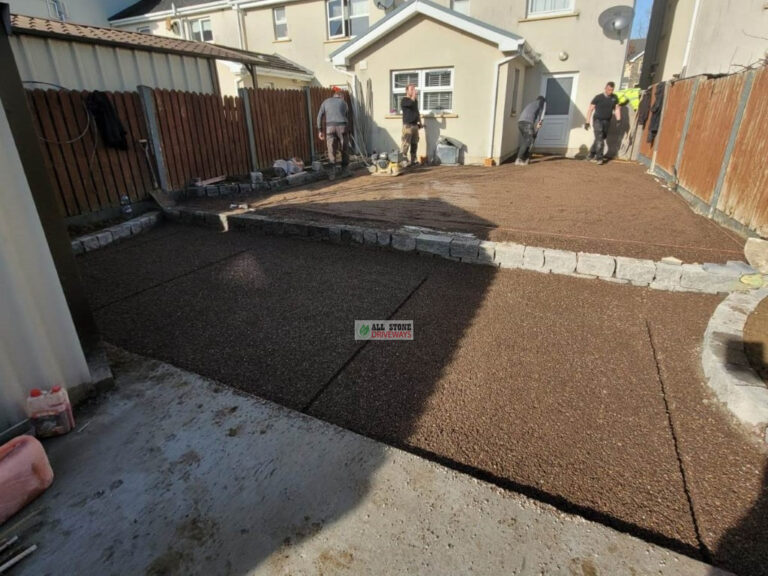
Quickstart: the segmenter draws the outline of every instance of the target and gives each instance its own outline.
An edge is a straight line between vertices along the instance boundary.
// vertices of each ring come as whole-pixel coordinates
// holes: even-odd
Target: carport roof
[[[344,66],[348,64],[350,58],[414,17],[420,14],[426,16],[476,37],[496,44],[501,52],[526,52],[525,47],[526,43],[524,38],[516,34],[462,14],[437,4],[429,0],[410,0],[374,24],[366,33],[351,40],[329,55],[333,65]]]

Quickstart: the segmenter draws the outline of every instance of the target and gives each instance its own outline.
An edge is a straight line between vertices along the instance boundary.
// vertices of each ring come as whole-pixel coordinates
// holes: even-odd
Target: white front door
[[[542,87],[541,92],[546,98],[546,115],[541,129],[537,137],[536,146],[550,148],[567,148],[570,134],[571,120],[577,84],[578,74],[574,73],[557,74],[545,75],[542,80]]]

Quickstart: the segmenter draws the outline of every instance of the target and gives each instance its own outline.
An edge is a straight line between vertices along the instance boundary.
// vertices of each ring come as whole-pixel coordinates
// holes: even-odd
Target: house
[[[9,0],[10,9],[11,13],[41,18],[99,26],[109,26],[108,17],[118,11],[133,3],[136,0]]]
[[[224,48],[217,45],[47,19],[11,14],[12,33],[10,43],[23,80],[29,82],[28,87],[45,87],[46,83],[71,89],[87,90],[132,91],[140,84],[161,88],[210,93],[219,91],[219,79],[216,67],[219,62],[233,62],[247,70],[248,75],[267,80],[289,74],[306,79],[312,78],[311,72],[280,57]]]
[[[621,81],[626,45],[606,36],[597,22],[601,12],[617,3],[610,0],[512,0],[503,3],[492,0],[280,0],[174,0],[141,0],[110,18],[113,27],[199,39],[264,53],[276,53],[314,72],[314,82],[324,85],[346,85],[352,87],[362,107],[370,110],[366,140],[369,150],[398,147],[400,126],[396,101],[404,91],[404,82],[415,80],[421,87],[422,108],[429,114],[421,155],[433,156],[438,135],[447,135],[464,142],[466,162],[480,162],[490,156],[501,162],[517,149],[516,115],[523,105],[543,93],[549,98],[548,119],[538,137],[537,150],[574,154],[587,151],[592,135],[582,128],[591,97],[603,90],[606,81]]]
[[[627,52],[621,84],[622,89],[635,87],[639,83],[644,59],[646,39],[642,38],[629,40],[627,47]]]
[[[659,81],[705,74],[724,74],[737,72],[768,59],[768,3],[763,0],[740,0],[736,2],[704,2],[700,0],[655,0],[648,32],[648,42],[640,86],[645,87]]]

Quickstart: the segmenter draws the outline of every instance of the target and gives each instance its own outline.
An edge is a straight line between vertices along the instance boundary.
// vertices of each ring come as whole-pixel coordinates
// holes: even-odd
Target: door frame
[[[570,97],[570,103],[567,118],[567,128],[565,142],[560,146],[553,146],[556,147],[568,148],[571,132],[573,128],[572,123],[573,115],[578,88],[578,84],[580,73],[576,71],[564,72],[548,73],[542,74],[541,87],[541,94],[546,96],[547,81],[551,78],[560,78],[569,77],[573,78],[573,82]],[[565,115],[558,115],[553,117],[562,119]],[[548,112],[545,116],[545,123],[548,116],[551,116]]]

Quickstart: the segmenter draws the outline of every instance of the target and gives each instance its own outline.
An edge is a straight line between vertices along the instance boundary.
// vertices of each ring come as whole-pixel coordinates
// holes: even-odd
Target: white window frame
[[[273,22],[274,34],[275,40],[285,40],[289,39],[288,29],[287,10],[286,5],[274,7],[272,11],[273,15]],[[278,25],[285,25],[285,36],[278,36]],[[280,21],[278,18],[277,11],[282,9],[283,13],[283,17]]]
[[[416,73],[418,77],[416,87],[418,91],[419,109],[422,114],[450,114],[454,112],[455,82],[455,69],[450,67],[444,67],[440,68],[414,69],[391,70],[391,96],[398,95],[398,103],[405,95],[406,87],[395,88],[395,74]],[[432,93],[434,92],[448,92],[452,94],[451,102],[453,106],[449,109],[443,109],[436,111],[424,108],[425,98],[425,93]],[[450,82],[449,86],[435,87],[425,87],[425,75],[430,72],[450,72]],[[396,109],[395,114],[402,114],[401,110]]]
[[[189,31],[190,39],[194,41],[207,42],[214,42],[214,37],[212,23],[210,17],[203,17],[205,18],[190,19],[188,22],[188,27]],[[203,22],[207,21],[210,25],[211,39],[209,40],[205,40],[204,35]],[[195,40],[194,35],[194,26],[196,23],[200,23],[200,40]]]
[[[457,12],[457,13],[469,16],[470,14],[470,0],[458,0],[464,3],[465,7],[465,11],[457,10],[456,6],[457,0],[451,0],[451,9]]]
[[[512,73],[513,75],[512,100],[512,104],[510,117],[514,117],[518,114],[520,106],[519,100],[520,96],[521,72],[519,68],[515,67]]]
[[[573,13],[575,9],[575,0],[569,0],[569,4],[568,7],[561,9],[542,11],[538,11],[534,10],[533,5],[536,0],[527,0],[527,17],[542,17],[561,14],[566,14]]]
[[[326,33],[328,39],[339,39],[353,37],[351,34],[351,26],[352,20],[366,18],[370,29],[370,7],[368,1],[362,2],[366,9],[365,14],[351,15],[350,4],[352,0],[325,0],[326,14]],[[340,16],[330,17],[330,5],[332,1],[341,3],[342,12]],[[342,21],[342,30],[341,34],[331,35],[331,21]]]
[[[146,26],[142,26],[138,27],[136,31],[139,33],[146,34],[152,34],[152,30],[151,26],[145,25]]]

